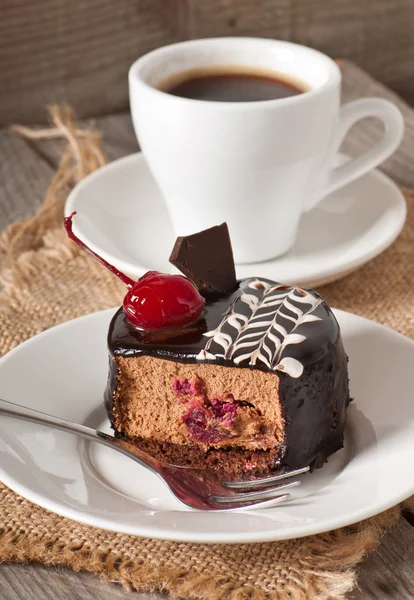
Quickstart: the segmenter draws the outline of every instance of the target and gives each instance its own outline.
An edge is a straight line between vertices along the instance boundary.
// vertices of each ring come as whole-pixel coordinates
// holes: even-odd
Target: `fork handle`
[[[90,441],[96,442],[116,450],[139,463],[142,466],[150,470],[158,475],[156,469],[152,466],[150,457],[146,455],[136,448],[127,443],[101,431],[48,414],[0,399],[0,415],[30,422],[77,435],[80,437]],[[127,447],[131,448],[128,451]]]

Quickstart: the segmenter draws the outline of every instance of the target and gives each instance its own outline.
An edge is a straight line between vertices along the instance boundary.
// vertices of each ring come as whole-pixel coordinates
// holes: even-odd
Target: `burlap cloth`
[[[270,599],[317,600],[340,599],[355,586],[356,566],[364,555],[377,545],[383,532],[397,521],[401,506],[353,526],[307,538],[273,543],[222,545],[165,542],[113,533],[78,524],[33,505],[0,483],[0,561],[39,561],[48,565],[66,565],[75,570],[85,570],[141,591],[166,591],[175,598],[182,597],[215,600]],[[12,224],[0,238],[3,256],[0,331],[0,353],[4,354],[27,338],[49,327],[78,316],[119,304],[124,294],[124,286],[104,268],[66,239],[61,224],[63,204],[68,188],[104,162],[97,132],[77,130],[69,110],[54,108],[52,114],[57,129],[35,135],[65,135],[69,144],[45,201],[37,215],[28,221]],[[414,243],[414,193],[405,191],[408,207],[408,220],[403,232],[391,248],[354,274],[319,290],[330,304],[380,322],[414,338],[414,262],[412,258]]]

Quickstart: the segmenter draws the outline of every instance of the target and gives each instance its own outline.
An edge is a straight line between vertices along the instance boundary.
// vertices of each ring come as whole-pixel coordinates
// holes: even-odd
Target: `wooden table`
[[[12,220],[31,214],[42,202],[62,149],[62,143],[57,140],[36,143],[24,141],[4,129],[0,134],[0,231]],[[163,598],[157,594],[131,594],[117,585],[101,583],[96,577],[82,573],[74,573],[65,569],[48,568],[38,565],[2,564],[0,568],[0,600],[32,600],[36,598],[47,600],[87,600],[91,599],[112,600],[138,598],[142,600],[154,600]],[[394,528],[385,535],[377,552],[372,552],[360,567],[359,588],[352,596],[355,600],[412,600],[414,596],[414,515],[404,515]],[[125,114],[100,118],[96,126],[105,132],[105,150],[109,160],[136,151],[137,147],[129,117]],[[396,162],[401,171],[401,161]],[[405,175],[410,174],[409,166]]]

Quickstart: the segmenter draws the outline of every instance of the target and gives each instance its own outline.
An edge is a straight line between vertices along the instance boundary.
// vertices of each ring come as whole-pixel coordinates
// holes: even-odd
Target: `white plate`
[[[313,534],[350,524],[384,510],[414,493],[414,403],[412,387],[412,367],[414,363],[414,342],[375,323],[341,311],[336,311],[350,359],[351,392],[355,399],[349,411],[345,448],[334,455],[323,468],[304,477],[295,500],[277,508],[258,511],[208,513],[189,510],[175,500],[160,480],[130,460],[106,448],[81,442],[74,436],[0,416],[0,479],[11,488],[31,501],[59,514],[84,523],[119,532],[162,539],[201,542],[253,542],[285,539]],[[106,332],[113,309],[80,318],[51,329],[30,339],[0,360],[0,397],[74,421],[108,429],[102,398],[107,372]]]
[[[238,265],[236,269],[238,278],[249,277],[251,273],[290,284],[318,286],[344,276],[378,255],[392,243],[401,231],[406,217],[406,203],[401,191],[388,177],[378,171],[373,171],[328,197],[316,208],[302,217],[296,245],[289,253],[275,260],[249,265]],[[74,229],[81,239],[108,261],[133,278],[137,278],[148,270],[174,271],[168,260],[175,238],[165,204],[142,154],[137,153],[109,164],[89,176],[72,191],[66,204],[65,213],[77,211]]]

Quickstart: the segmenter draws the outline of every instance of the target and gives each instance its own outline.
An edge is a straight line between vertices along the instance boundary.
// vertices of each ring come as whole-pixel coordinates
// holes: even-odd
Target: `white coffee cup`
[[[401,113],[391,102],[376,98],[366,98],[340,106],[341,73],[336,63],[324,54],[306,47],[282,41],[235,37],[189,41],[160,48],[138,59],[131,67],[129,77],[131,111],[136,134],[145,157],[165,200],[177,235],[187,235],[226,221],[229,226],[236,263],[249,263],[274,258],[288,251],[294,244],[301,215],[315,206],[323,197],[374,168],[392,154],[401,142],[404,126]],[[311,90],[288,98],[253,102],[219,102],[182,98],[157,89],[161,82],[182,72],[215,66],[267,70],[302,82]],[[381,140],[368,151],[337,168],[332,167],[335,155],[348,131],[356,122],[366,117],[378,117],[384,124],[384,134]]]

